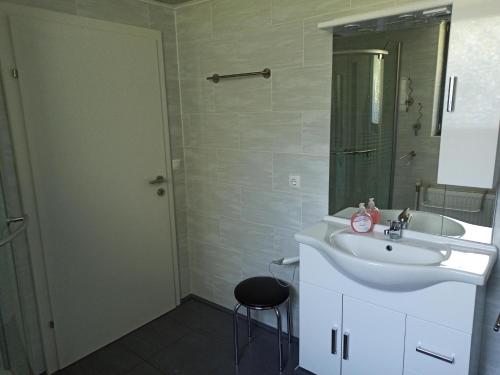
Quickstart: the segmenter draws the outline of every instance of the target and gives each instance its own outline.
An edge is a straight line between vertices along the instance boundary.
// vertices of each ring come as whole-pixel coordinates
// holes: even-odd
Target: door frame
[[[162,39],[160,31],[110,22],[12,4],[0,2],[0,73],[3,78],[10,126],[22,203],[25,213],[30,217],[30,225],[27,230],[27,234],[31,259],[42,339],[43,348],[47,370],[49,374],[59,369],[59,362],[57,354],[55,335],[50,326],[52,319],[52,308],[45,264],[45,257],[37,208],[37,201],[35,192],[22,104],[21,94],[17,80],[12,76],[11,71],[15,66],[12,37],[9,25],[9,17],[13,15],[30,18],[35,18],[51,22],[94,27],[103,30],[119,32],[152,39],[156,42],[158,52],[157,57],[160,75],[159,82],[161,89],[161,98],[163,125],[163,140],[165,147],[165,166],[167,177],[167,190],[169,205],[171,240],[175,297],[176,305],[180,305],[180,281],[176,232],[174,192],[167,105],[165,76]]]

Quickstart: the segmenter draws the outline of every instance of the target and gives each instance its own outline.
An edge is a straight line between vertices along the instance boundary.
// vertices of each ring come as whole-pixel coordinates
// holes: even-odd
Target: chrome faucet
[[[399,220],[388,220],[389,225],[388,229],[384,230],[384,234],[390,238],[392,240],[397,240],[402,238],[403,232],[403,222]]]
[[[398,216],[398,221],[401,222],[404,229],[407,229],[410,221],[412,217],[412,213],[410,212],[410,208],[405,208]]]

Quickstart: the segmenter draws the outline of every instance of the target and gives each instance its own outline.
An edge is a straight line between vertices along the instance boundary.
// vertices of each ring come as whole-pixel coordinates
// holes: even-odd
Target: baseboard
[[[222,312],[232,315],[233,311],[230,309],[218,304],[208,300],[195,294],[189,294],[181,299],[181,305],[191,300],[195,300],[201,302],[210,306]],[[274,334],[277,334],[277,329],[264,323],[257,320],[253,319],[253,324],[265,330]],[[292,342],[299,342],[299,338],[292,335]],[[246,320],[246,314],[239,313],[240,318]]]

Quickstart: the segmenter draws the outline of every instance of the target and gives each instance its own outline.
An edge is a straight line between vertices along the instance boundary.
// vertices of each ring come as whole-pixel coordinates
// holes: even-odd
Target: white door
[[[403,367],[405,332],[405,316],[406,315],[343,295],[343,310],[342,353],[343,357],[342,370],[342,375],[358,375],[362,374],[379,375],[402,375]]]
[[[300,282],[300,349],[299,354],[301,367],[318,375],[339,375],[341,370],[341,335],[342,313],[342,295],[338,293],[303,282]]]
[[[149,181],[160,175],[169,177],[167,166],[169,155],[165,131],[166,117],[161,56],[161,40],[158,32],[75,17],[42,12],[35,16],[10,16],[10,23],[27,141],[41,238],[45,259],[57,349],[60,368],[65,366],[175,307],[173,224],[171,217],[171,184],[150,185]],[[165,195],[156,195],[159,188],[167,190]]]

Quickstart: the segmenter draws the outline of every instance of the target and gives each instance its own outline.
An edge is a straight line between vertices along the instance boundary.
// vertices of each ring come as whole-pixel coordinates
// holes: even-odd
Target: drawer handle
[[[453,364],[455,360],[454,356],[449,357],[451,356],[442,355],[440,354],[424,348],[421,346],[416,346],[416,351],[420,353],[434,358],[448,363]]]
[[[343,358],[344,360],[348,360],[349,358],[349,332],[345,332],[343,336]]]
[[[337,329],[335,328],[331,330],[331,354],[337,355]]]

